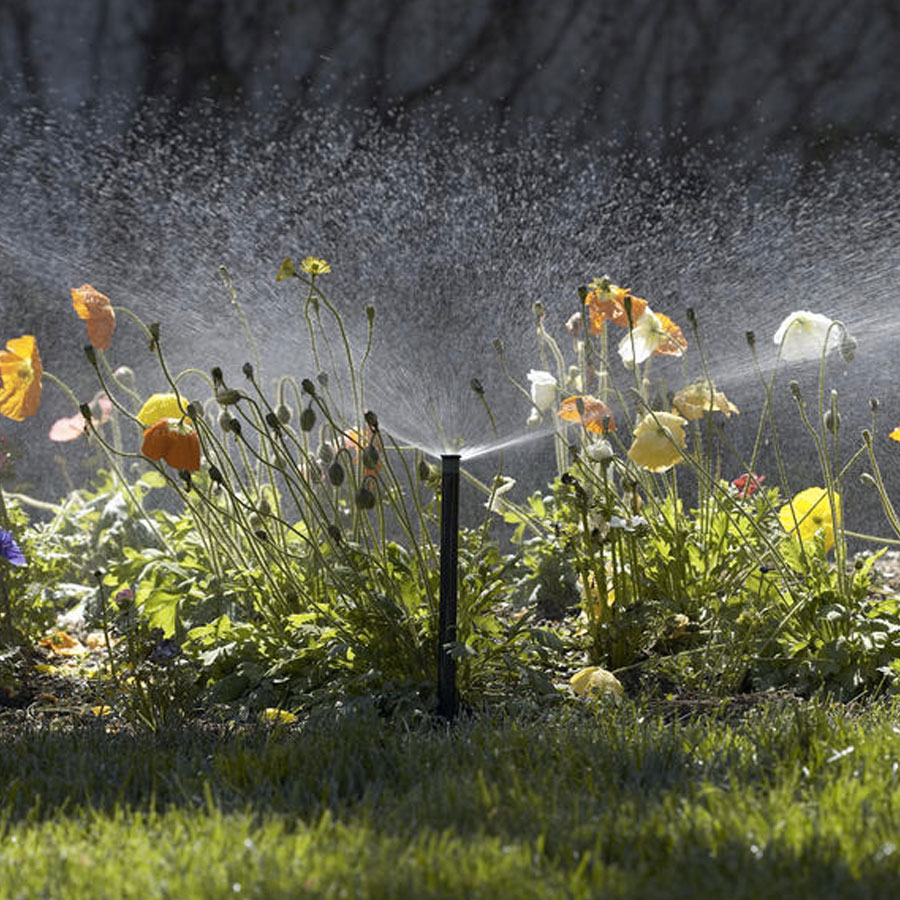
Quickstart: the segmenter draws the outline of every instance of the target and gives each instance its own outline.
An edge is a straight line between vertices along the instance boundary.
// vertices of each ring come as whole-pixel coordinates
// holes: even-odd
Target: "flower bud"
[[[362,457],[363,465],[366,470],[375,470],[379,463],[379,452],[375,447],[370,445],[363,450]]]
[[[858,344],[857,340],[850,335],[845,329],[842,334],[841,341],[839,347],[839,352],[844,362],[849,363],[854,360],[856,351]]]
[[[179,476],[183,481],[185,486],[185,490],[189,492],[191,490],[192,486],[191,472],[183,469],[184,470],[179,470]]]
[[[86,423],[90,424],[93,418],[91,409],[89,404],[83,403],[79,405],[79,410]]]
[[[270,515],[272,511],[270,502],[266,497],[262,497],[259,502],[258,507],[260,514],[266,516]]]
[[[284,425],[288,424],[291,419],[291,408],[282,402],[275,410],[275,413],[280,423]]]
[[[370,303],[365,305],[365,312],[369,327],[371,327],[374,321],[375,315],[376,310],[374,305]]]
[[[235,389],[222,389],[224,390],[217,391],[215,395],[216,401],[223,407],[236,404],[243,398],[241,392]]]
[[[265,414],[265,421],[268,427],[274,432],[280,431],[281,424],[277,416],[274,412],[270,411]]]
[[[492,342],[493,349],[501,358],[504,354],[505,350],[503,342],[500,338],[495,338]]]
[[[242,429],[241,422],[237,419],[232,417],[230,421],[230,431],[237,437],[241,436]]]
[[[480,396],[484,396],[484,388],[480,380],[476,378],[472,378],[470,381],[470,387],[474,393]]]
[[[420,480],[424,482],[430,481],[434,472],[433,467],[424,459],[420,459],[417,468],[417,473]]]
[[[367,424],[372,430],[374,432],[379,430],[379,423],[378,418],[375,412],[371,410],[367,410],[364,414],[364,419]]]
[[[253,365],[249,362],[245,362],[242,367],[242,372],[246,378],[252,380],[254,373],[254,369]]]
[[[86,345],[84,348],[84,352],[87,359],[90,364],[95,367],[97,366],[96,351],[92,345]]]
[[[826,430],[833,434],[837,434],[841,424],[841,418],[840,414],[831,410],[826,410],[823,416],[823,423]]]
[[[342,540],[342,534],[340,529],[337,525],[333,524],[329,524],[327,528],[327,532],[331,540],[336,543],[340,543]]]
[[[156,322],[157,323],[151,323],[148,327],[151,336],[150,347],[151,351],[158,346],[160,338],[160,323]]]
[[[306,393],[312,396],[316,396],[316,387],[313,381],[308,378],[304,378],[301,383],[302,390]]]
[[[306,408],[301,412],[300,419],[300,427],[302,431],[307,432],[311,431],[315,425],[316,419],[316,415],[314,410],[311,406]]]
[[[214,465],[210,465],[208,468],[208,473],[211,481],[216,484],[224,484],[224,479],[220,469]]]
[[[363,485],[357,492],[355,499],[356,504],[360,509],[369,510],[375,506],[376,500],[374,493],[367,487]]]
[[[877,412],[879,408],[879,400],[873,396],[869,401],[871,410],[873,413]]]
[[[755,346],[756,340],[755,334],[753,330],[749,330],[745,332],[746,342],[751,349]]]
[[[577,294],[582,305],[585,303],[590,292],[587,286],[582,285],[577,287]]]
[[[201,405],[197,402],[191,401],[185,407],[186,415],[195,421],[204,417],[204,411]]]
[[[228,433],[231,429],[231,423],[234,419],[227,410],[222,410],[218,417],[218,424],[221,430]]]
[[[343,483],[345,476],[344,470],[339,462],[335,461],[328,467],[328,479],[333,486],[338,487]]]
[[[317,380],[320,385],[323,389],[327,389],[329,384],[329,376],[327,372],[322,371],[317,374]]]
[[[216,366],[211,369],[211,375],[214,386],[220,386],[224,385],[223,375],[222,368]]]

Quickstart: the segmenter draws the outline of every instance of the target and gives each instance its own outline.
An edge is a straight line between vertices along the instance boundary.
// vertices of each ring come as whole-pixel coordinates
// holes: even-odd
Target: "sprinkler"
[[[445,454],[441,456],[442,466],[440,549],[440,583],[438,649],[438,711],[440,716],[449,721],[455,717],[458,703],[456,689],[456,663],[449,646],[456,640],[457,607],[458,547],[460,456],[455,454]]]

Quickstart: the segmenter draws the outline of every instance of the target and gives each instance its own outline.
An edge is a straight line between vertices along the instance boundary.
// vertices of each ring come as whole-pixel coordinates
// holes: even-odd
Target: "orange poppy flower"
[[[40,405],[42,390],[41,378],[43,370],[34,335],[24,335],[8,342],[5,351],[0,352],[0,413],[18,422],[36,413]]]
[[[606,286],[599,286],[590,291],[585,298],[585,304],[588,308],[589,316],[589,330],[591,334],[598,334],[602,332],[606,319],[621,327],[629,327],[629,315],[625,307],[625,297],[630,298],[630,314],[631,324],[635,323],[643,314],[648,305],[647,301],[634,295],[629,290],[610,284]]]
[[[107,297],[88,284],[84,284],[80,288],[71,288],[71,295],[73,299],[73,306],[80,319],[86,320],[86,328],[88,337],[93,347],[99,350],[107,350],[111,346],[112,338],[116,322],[115,313]]]
[[[616,426],[611,410],[599,399],[586,395],[575,395],[565,399],[557,412],[558,417],[564,420],[582,424],[587,431],[599,434],[604,434],[604,424],[605,420],[609,431],[615,430]],[[578,412],[578,403],[579,399],[583,405],[583,413]]]
[[[657,312],[655,314],[661,325],[666,335],[661,341],[654,351],[654,355],[664,355],[681,356],[687,348],[687,342],[680,327],[673,322],[669,317],[664,314]]]
[[[145,430],[141,451],[143,455],[156,462],[163,458],[169,465],[178,470],[197,471],[200,467],[200,442],[196,431],[175,419],[163,418]]]

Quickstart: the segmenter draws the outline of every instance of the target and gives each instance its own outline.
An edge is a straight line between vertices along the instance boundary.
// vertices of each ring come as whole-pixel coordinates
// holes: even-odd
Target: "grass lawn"
[[[155,735],[106,732],[104,721],[55,727],[5,716],[0,721],[0,898],[311,897],[729,897],[892,897],[900,884],[900,708],[888,703],[862,709],[782,698],[740,710],[733,703],[686,715],[673,705],[655,710],[628,703],[474,717],[451,728],[383,721],[367,710],[351,709],[294,726],[236,732],[201,725]]]

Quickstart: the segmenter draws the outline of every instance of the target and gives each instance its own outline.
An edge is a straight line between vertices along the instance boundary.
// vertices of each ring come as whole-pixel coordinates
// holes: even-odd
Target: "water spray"
[[[458,550],[460,459],[459,454],[442,454],[441,459],[442,466],[441,499],[439,627],[438,634],[438,714],[449,721],[455,717],[458,704],[456,685],[456,663],[450,646],[456,641],[457,618]]]

